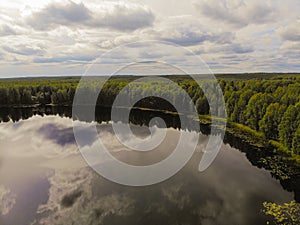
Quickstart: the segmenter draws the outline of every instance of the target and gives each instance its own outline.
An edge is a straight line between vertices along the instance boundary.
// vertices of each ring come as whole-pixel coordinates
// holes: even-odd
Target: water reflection
[[[241,141],[227,135],[225,141],[245,152],[247,156],[226,144],[223,145],[219,155],[209,169],[202,173],[197,172],[198,165],[202,155],[202,151],[208,139],[207,135],[201,135],[196,152],[190,162],[175,176],[164,182],[153,186],[136,188],[122,186],[111,182],[97,175],[86,165],[77,148],[72,131],[71,111],[66,108],[55,109],[52,107],[39,110],[25,109],[12,114],[9,108],[7,116],[2,109],[1,119],[6,122],[0,124],[0,144],[1,148],[0,157],[1,161],[0,170],[0,224],[8,225],[31,224],[207,224],[218,224],[222,225],[233,224],[263,224],[267,220],[260,211],[264,200],[279,203],[287,202],[293,199],[293,194],[285,191],[277,180],[272,177],[268,171],[256,167],[262,167],[260,159],[265,156],[263,151],[252,149]],[[182,131],[178,130],[180,124],[176,116],[164,114],[168,128],[166,140],[154,152],[140,153],[132,152],[122,146],[114,136],[110,121],[109,109],[104,109],[98,113],[97,120],[102,122],[98,127],[104,143],[118,159],[137,165],[152,163],[167,157],[173,149],[178,136]],[[147,124],[151,117],[157,116],[157,113],[140,111],[131,115],[131,121],[137,125],[132,125],[133,132],[143,137],[150,133],[147,126],[138,126]],[[284,187],[293,191],[297,194],[296,181],[290,178],[290,186],[281,181]],[[209,134],[209,128],[202,126],[202,133]],[[92,143],[97,137],[90,136]],[[61,116],[50,116],[57,113]],[[19,121],[15,123],[10,120]]]

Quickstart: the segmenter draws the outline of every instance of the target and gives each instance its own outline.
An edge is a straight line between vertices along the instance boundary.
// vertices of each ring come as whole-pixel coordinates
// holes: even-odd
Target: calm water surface
[[[253,166],[248,160],[244,153],[224,143],[219,154],[209,169],[201,173],[196,171],[209,136],[201,135],[195,154],[189,162],[181,171],[171,178],[159,184],[146,187],[133,188],[115,184],[103,178],[90,169],[80,155],[74,139],[71,119],[57,116],[34,116],[30,118],[15,123],[11,122],[0,123],[0,225],[57,224],[69,225],[74,224],[82,225],[107,224],[111,225],[162,224],[242,225],[265,224],[268,219],[261,213],[263,201],[270,201],[278,203],[290,202],[293,198],[293,194],[284,190],[278,181],[272,177],[268,171]],[[122,161],[136,165],[145,165],[160,161],[169,155],[176,145],[180,132],[189,132],[167,127],[167,136],[164,142],[156,149],[150,152],[139,153],[130,151],[120,144],[114,135],[110,123],[103,123],[98,125],[99,135],[104,143],[115,157]],[[149,135],[149,129],[144,126],[132,125],[132,131],[142,137]],[[92,142],[100,137],[90,137]]]

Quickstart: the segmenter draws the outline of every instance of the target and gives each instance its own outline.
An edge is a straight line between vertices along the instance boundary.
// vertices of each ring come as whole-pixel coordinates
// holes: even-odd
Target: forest
[[[216,76],[223,93],[227,112],[227,118],[229,122],[245,125],[260,134],[266,139],[270,141],[274,141],[274,145],[291,153],[296,155],[300,155],[300,74],[227,74]],[[39,105],[52,105],[71,106],[80,77],[60,77],[48,78],[26,78],[0,79],[0,107],[33,107]],[[131,97],[143,93],[150,97],[140,100],[135,107],[174,111],[174,109],[170,104],[166,104],[165,100],[155,97],[151,97],[156,94],[162,96],[169,95],[173,101],[171,104],[177,101],[186,108],[191,106],[190,102],[179,93],[171,86],[154,81],[151,83],[134,81],[140,77],[130,76],[118,76],[110,79],[104,84],[97,101],[98,106],[110,107],[119,93],[127,84],[129,88],[123,93]],[[210,115],[210,107],[202,89],[189,76],[163,76],[172,80],[180,85],[189,95],[196,107],[200,115]],[[103,84],[102,78],[91,77],[88,82],[79,86],[86,94],[86,102],[83,104],[89,104],[89,94],[99,90],[99,84]],[[203,85],[203,89],[212,87]]]

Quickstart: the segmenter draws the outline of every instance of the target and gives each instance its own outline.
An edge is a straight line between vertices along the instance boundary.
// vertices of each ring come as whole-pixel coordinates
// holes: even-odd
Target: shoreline
[[[249,127],[243,124],[227,121],[222,118],[213,117],[209,115],[200,115],[200,113],[198,118],[192,118],[188,115],[186,115],[192,119],[195,119],[199,121],[200,124],[210,126],[212,119],[221,121],[222,122],[226,122],[225,127],[225,132],[230,134],[241,139],[246,142],[252,146],[259,148],[263,148],[271,150],[272,148],[275,153],[279,152],[286,155],[289,161],[293,161],[300,166],[300,156],[294,153],[289,149],[284,146],[277,140],[269,140],[264,137],[263,133],[256,131]],[[0,106],[0,110],[2,108],[10,109],[8,108],[17,109],[27,109],[29,108],[36,109],[39,107],[73,107],[69,104],[34,104],[32,105],[16,105]],[[134,107],[131,109],[146,111],[151,112],[157,112],[174,115],[180,115],[176,112],[164,110],[148,108],[138,107]],[[102,106],[98,105],[95,107],[107,108],[111,108],[111,106]],[[224,127],[219,127],[220,129],[224,129]],[[126,108],[124,107],[118,107],[121,108]]]

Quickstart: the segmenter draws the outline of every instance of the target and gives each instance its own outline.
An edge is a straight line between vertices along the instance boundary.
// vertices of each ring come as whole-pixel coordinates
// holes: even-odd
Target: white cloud
[[[206,61],[216,63],[212,72],[248,72],[260,70],[267,71],[284,71],[289,70],[299,71],[295,66],[294,60],[300,57],[297,48],[286,50],[292,44],[288,42],[299,42],[299,20],[300,2],[296,0],[287,0],[284,4],[278,0],[268,1],[250,0],[208,0],[203,1],[197,0],[177,1],[144,0],[98,1],[88,0],[83,2],[77,1],[36,1],[31,4],[27,1],[14,0],[0,6],[0,53],[1,57],[0,68],[0,76],[21,75],[68,75],[81,74],[86,70],[84,66],[106,51],[123,44],[137,41],[153,39],[173,42],[186,47],[194,51]],[[112,60],[111,64],[116,63],[123,58],[131,57],[135,54],[125,52]],[[238,56],[243,60],[230,61],[222,56]],[[149,55],[157,55],[157,48],[149,51]],[[265,67],[257,67],[261,63]],[[166,52],[167,48],[159,51]],[[280,60],[275,58],[281,56]]]
[[[80,169],[70,170],[66,169],[60,170],[56,170],[53,174],[49,175],[49,181],[51,185],[49,191],[49,197],[47,203],[40,205],[37,212],[41,214],[45,212],[52,213],[57,216],[58,215],[62,215],[70,211],[68,208],[64,208],[61,204],[63,197],[67,195],[76,191],[82,190],[87,197],[91,196],[90,189],[90,184],[92,179],[93,173],[89,168],[82,168]],[[42,225],[46,222],[41,222]]]
[[[154,20],[154,15],[149,8],[136,4],[126,4],[116,3],[110,4],[104,3],[103,6],[93,9],[88,8],[82,3],[75,3],[71,1],[65,3],[51,3],[41,10],[32,13],[32,15],[27,18],[27,23],[35,29],[40,30],[47,30],[55,28],[59,26],[85,27],[102,28],[109,28],[122,31],[130,31],[149,26],[151,26]]]
[[[68,25],[80,23],[84,23],[91,18],[90,11],[85,7],[83,3],[77,4],[73,2],[70,2],[66,4],[60,4],[56,3],[50,4],[46,7],[40,11],[33,13],[26,21],[34,28],[40,30],[48,30],[52,28],[56,25]]]
[[[291,41],[300,42],[300,17],[299,19],[295,21],[291,21],[291,23],[286,26],[283,26],[278,29],[278,33],[281,39],[284,40]]]
[[[178,184],[171,186],[163,188],[162,189],[162,196],[166,197],[168,200],[169,201],[181,210],[183,209],[190,204],[191,204],[191,199],[189,195],[183,191],[182,191],[184,184],[180,183],[182,184]]]
[[[5,215],[8,214],[13,207],[16,201],[16,195],[11,192],[8,188],[3,185],[0,185],[0,213],[1,215]]]
[[[207,24],[203,23],[200,19],[195,18],[191,16],[183,16],[178,16],[170,17],[164,20],[155,27],[156,28],[145,30],[144,35],[152,37],[159,40],[169,41],[183,46],[192,46],[200,44],[207,41],[209,42],[222,43],[226,43],[231,42],[234,36],[231,32],[224,32],[213,29]]]
[[[228,23],[233,25],[242,27],[252,23],[256,24],[265,23],[271,21],[275,18],[277,7],[276,9],[270,0],[266,1],[254,0],[249,1],[239,0],[229,1],[231,0],[206,0],[202,1],[198,1],[194,3],[196,7],[200,13],[208,17],[221,23]]]
[[[2,25],[0,27],[0,36],[3,36],[16,35],[17,33],[15,30],[6,24]]]
[[[32,48],[27,46],[21,45],[17,46],[16,48],[12,48],[8,46],[4,46],[3,49],[4,50],[10,53],[12,53],[20,55],[26,55],[24,56],[31,55],[39,55],[43,53],[43,52],[44,51],[39,48]]]

